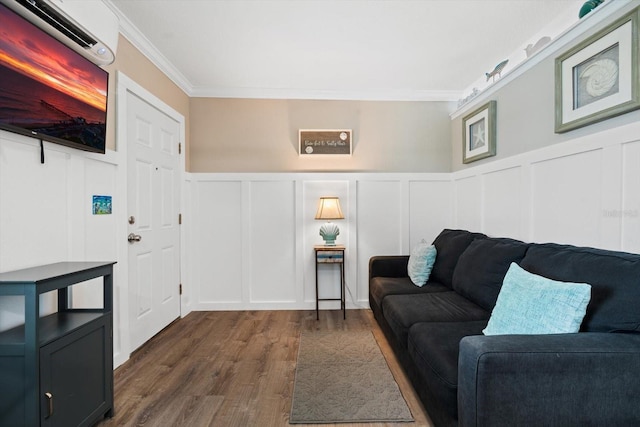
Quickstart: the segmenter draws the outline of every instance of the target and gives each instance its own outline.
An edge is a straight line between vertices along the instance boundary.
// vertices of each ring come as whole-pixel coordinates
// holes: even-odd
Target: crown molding
[[[109,0],[101,0],[118,16],[120,33],[126,38],[147,58],[157,67],[182,90],[189,96],[192,91],[192,86],[188,79],[170,62],[124,14]]]
[[[373,101],[440,101],[451,102],[456,101],[462,96],[460,91],[431,91],[409,90],[328,90],[306,89],[274,88],[221,88],[195,87],[189,95],[193,97],[230,98],[275,99],[299,99],[322,100],[350,100]]]

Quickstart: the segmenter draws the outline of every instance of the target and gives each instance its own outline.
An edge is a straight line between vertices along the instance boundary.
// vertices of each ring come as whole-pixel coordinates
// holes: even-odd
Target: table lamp
[[[335,239],[339,234],[339,229],[337,225],[331,222],[331,220],[344,219],[344,216],[341,210],[338,197],[321,197],[319,201],[318,208],[315,218],[317,220],[327,220],[327,222],[321,226],[319,233],[325,242],[325,246],[336,246]]]

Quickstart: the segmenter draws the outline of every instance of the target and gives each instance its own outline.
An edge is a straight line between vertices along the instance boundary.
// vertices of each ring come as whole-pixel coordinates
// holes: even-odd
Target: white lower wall
[[[40,141],[0,130],[0,271],[2,272],[62,261],[114,261],[118,259],[116,244],[116,220],[121,205],[116,189],[117,153],[109,152],[105,155],[95,155],[45,142],[45,164],[40,164]],[[24,322],[24,297],[0,297],[0,330],[5,330]],[[102,306],[102,284],[98,278],[71,288],[74,307]],[[112,195],[114,213],[110,215],[92,215],[92,199],[93,195]],[[56,293],[45,293],[41,298],[41,314],[49,314],[57,309]],[[121,293],[118,265],[114,266],[114,302]],[[120,331],[120,305],[114,304],[114,331]],[[120,354],[122,347],[121,334],[114,333],[114,354]]]
[[[373,255],[408,253],[411,246],[423,238],[431,240],[445,227],[451,226],[452,182],[449,174],[390,174],[316,173],[244,174],[193,174],[189,176],[191,200],[191,223],[185,224],[192,239],[188,245],[198,258],[190,266],[193,270],[191,290],[193,310],[297,309],[315,309],[315,264],[313,246],[324,243],[318,233],[322,222],[314,220],[318,200],[322,196],[338,196],[346,219],[334,221],[341,228],[337,243],[346,245],[345,271],[347,292],[347,307],[368,307],[368,260]],[[320,266],[318,277],[320,298],[339,297],[339,270],[337,266]],[[338,302],[324,302],[320,308],[337,308]]]

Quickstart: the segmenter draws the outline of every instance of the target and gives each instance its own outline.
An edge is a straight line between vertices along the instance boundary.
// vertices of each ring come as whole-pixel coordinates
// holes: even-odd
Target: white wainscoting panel
[[[87,224],[86,233],[79,233],[84,241],[84,251],[87,259],[104,260],[112,260],[117,248],[117,242],[112,233],[116,226],[117,213],[121,212],[121,202],[116,192],[116,165],[88,158],[84,163],[83,171],[86,183],[91,183],[85,187],[81,205],[79,210]],[[112,196],[113,215],[93,215],[89,206],[93,195]]]
[[[623,201],[618,211],[614,210],[602,212],[603,214],[613,218],[618,217],[621,222],[621,250],[640,253],[640,142],[636,141],[631,143],[627,143],[622,146],[623,154],[623,179],[621,191]]]
[[[493,171],[484,175],[484,200],[482,204],[484,211],[482,215],[483,221],[483,228],[486,233],[497,236],[506,236],[517,239],[524,239],[522,232],[522,221],[521,214],[523,197],[526,197],[526,193],[523,189],[521,178],[521,166]]]
[[[39,154],[40,149],[34,144],[7,143],[3,140],[0,148],[2,152],[0,170],[2,206],[0,213],[0,221],[2,225],[2,238],[0,242],[1,265],[2,270],[11,270],[58,261],[67,258],[69,252],[68,239],[69,225],[67,220],[69,213],[69,154],[47,149],[45,165],[40,163]]]
[[[454,200],[453,188],[454,188],[449,175],[447,173],[440,181],[436,180],[428,181],[410,181],[408,198],[409,208],[409,228],[408,232],[409,240],[409,245],[404,247],[402,253],[408,254],[413,247],[423,239],[428,242],[431,243],[443,229],[450,225],[453,214],[453,204]]]
[[[532,182],[532,237],[535,242],[552,242],[556,241],[578,245],[588,245],[592,242],[599,242],[599,231],[601,211],[602,150],[596,150],[533,163],[531,168]]]
[[[605,213],[611,209],[617,210],[621,209],[623,203],[622,186],[624,181],[623,176],[623,146],[619,144],[606,145],[600,150],[601,158],[600,168],[601,174],[599,186],[601,191],[599,210],[596,215],[599,226],[599,238],[598,247],[606,249],[621,249],[621,236],[622,218],[612,218]]]
[[[371,181],[359,180],[357,184],[357,193],[358,213],[357,224],[359,237],[358,242],[358,248],[361,259],[368,260],[371,256],[402,253],[402,228],[404,219],[402,201],[402,181]]]
[[[295,211],[295,184],[291,179],[281,181],[251,181],[250,186],[250,212],[249,225],[246,229],[247,245],[250,253],[247,260],[250,265],[246,266],[250,272],[249,279],[249,300],[251,304],[268,303],[295,303],[296,271],[295,242],[296,244]]]
[[[194,207],[197,213],[194,219],[196,224],[195,243],[197,249],[193,252],[197,260],[195,266],[197,273],[193,275],[196,282],[194,291],[196,299],[201,306],[196,305],[193,309],[204,309],[206,304],[222,304],[221,309],[225,308],[224,304],[234,303],[238,304],[243,301],[242,282],[244,273],[249,275],[250,271],[243,272],[243,214],[242,191],[243,183],[239,181],[204,181],[198,183],[195,193]]]
[[[101,261],[116,261],[117,241],[114,237],[114,231],[116,227],[116,221],[121,204],[116,192],[116,177],[117,165],[89,158],[83,158],[75,156],[71,159],[79,175],[84,177],[83,183],[88,184],[83,186],[82,193],[72,197],[73,207],[70,212],[74,226],[70,230],[73,242],[69,259],[81,259]],[[74,307],[82,307],[86,308],[99,306],[103,304],[102,293],[95,291],[101,288],[101,279],[95,279],[86,284],[74,286],[72,294]],[[93,215],[90,207],[94,195],[112,196],[113,213],[109,215]],[[120,304],[114,304],[114,320],[118,319]],[[114,302],[115,298],[115,285],[114,287]]]
[[[357,291],[357,299],[361,304],[368,300],[368,292],[368,264],[371,257],[378,255],[395,255],[404,253],[403,248],[403,222],[406,218],[405,214],[407,207],[402,204],[403,182],[399,180],[379,181],[357,180],[357,193],[358,215],[357,221],[358,237],[357,243],[358,247],[358,265],[357,275],[364,280],[359,280]]]
[[[482,228],[483,202],[483,175],[466,177],[456,180],[455,201],[455,221],[458,228],[470,230],[478,230]]]

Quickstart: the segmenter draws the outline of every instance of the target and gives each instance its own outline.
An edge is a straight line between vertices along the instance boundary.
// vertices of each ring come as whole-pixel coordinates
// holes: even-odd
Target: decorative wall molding
[[[38,265],[71,260],[77,261],[118,260],[116,245],[116,218],[121,208],[116,182],[116,172],[120,159],[119,154],[108,150],[105,155],[97,155],[45,142],[45,163],[41,165],[39,140],[0,130],[0,271],[9,271]],[[24,323],[24,304],[17,296],[0,299],[0,331]],[[72,293],[74,307],[94,306],[102,304],[102,295],[90,283],[73,286]],[[113,195],[113,215],[92,215],[92,195]],[[45,294],[41,300],[41,314],[53,313],[57,307],[55,295]],[[115,293],[119,292],[117,285],[121,272],[117,263],[114,267]],[[118,335],[114,333],[114,353],[119,354],[122,344]],[[117,328],[120,308],[117,304],[114,308],[114,324]]]
[[[410,200],[411,194],[426,192],[436,194],[448,203],[448,192],[439,190],[451,185],[449,174],[301,173],[252,173],[247,174],[189,174],[191,223],[187,226],[199,232],[187,232],[194,238],[188,245],[194,253],[192,288],[194,304],[190,308],[198,310],[257,309],[311,309],[315,307],[315,265],[313,261],[313,245],[323,244],[318,232],[321,223],[313,219],[319,197],[333,195],[340,197],[345,220],[339,221],[340,233],[337,242],[347,246],[345,266],[348,308],[368,307],[368,259],[376,253],[406,253],[415,239],[410,233],[432,239],[447,224],[448,216],[434,213],[432,224],[411,223],[409,212],[428,211],[423,203]],[[319,271],[320,292],[333,296],[337,290],[336,271]]]
[[[455,225],[461,228],[473,228],[491,235],[499,235],[537,242],[549,241],[640,253],[640,180],[637,166],[640,162],[640,123],[632,123],[627,125],[577,138],[573,140],[457,172],[452,175],[456,192]]]

